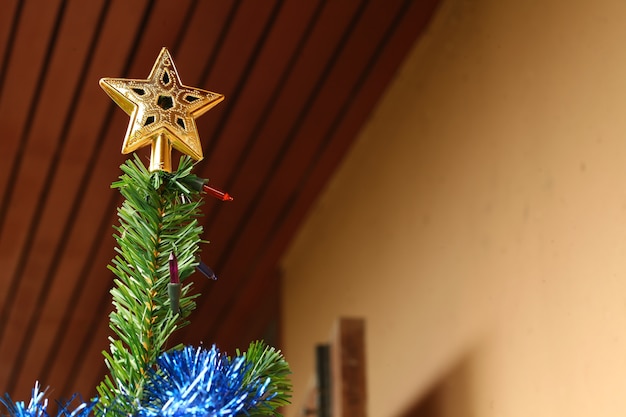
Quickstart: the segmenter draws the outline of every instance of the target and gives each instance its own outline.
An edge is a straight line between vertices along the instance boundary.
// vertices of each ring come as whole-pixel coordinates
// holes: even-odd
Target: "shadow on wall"
[[[467,417],[474,416],[472,398],[473,355],[468,355],[435,383],[432,388],[411,407],[405,412],[397,417]]]

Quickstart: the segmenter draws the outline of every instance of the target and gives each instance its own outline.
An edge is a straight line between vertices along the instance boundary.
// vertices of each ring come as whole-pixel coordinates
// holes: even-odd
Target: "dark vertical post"
[[[331,417],[332,391],[330,356],[330,347],[326,344],[318,345],[316,349],[316,367],[318,392],[317,403],[317,417]]]

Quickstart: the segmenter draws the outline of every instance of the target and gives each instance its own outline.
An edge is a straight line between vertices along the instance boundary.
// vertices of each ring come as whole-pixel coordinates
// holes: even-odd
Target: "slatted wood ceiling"
[[[101,351],[107,348],[108,322],[112,276],[106,267],[113,254],[112,228],[120,196],[109,189],[124,158],[119,152],[129,118],[97,86],[100,77],[146,78],[161,47],[168,46],[184,83],[224,94],[227,100],[197,120],[205,156],[197,173],[236,197],[232,204],[206,199],[203,235],[213,243],[203,249],[203,258],[221,277],[216,283],[195,275],[196,289],[203,294],[190,326],[179,333],[175,340],[191,344],[215,342],[227,351],[260,337],[279,343],[279,276],[276,263],[313,200],[340,161],[404,57],[429,20],[438,0],[252,0],[246,1],[0,0],[0,333],[0,393],[9,392],[15,399],[27,399],[35,379],[54,388],[52,397],[68,396],[76,390],[89,397],[105,372]]]

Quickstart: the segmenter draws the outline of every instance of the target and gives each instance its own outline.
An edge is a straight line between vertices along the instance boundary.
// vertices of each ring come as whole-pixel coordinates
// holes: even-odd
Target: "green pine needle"
[[[167,340],[173,332],[187,324],[186,318],[195,307],[190,283],[182,286],[180,302],[181,314],[172,314],[167,289],[169,281],[169,256],[173,251],[177,257],[181,284],[192,274],[196,266],[202,228],[196,219],[201,215],[200,206],[202,202],[199,191],[193,186],[199,179],[191,173],[193,165],[188,157],[182,157],[177,172],[169,173],[161,171],[149,172],[136,155],[134,159],[128,160],[121,168],[124,174],[112,186],[120,191],[125,200],[118,210],[119,225],[115,227],[118,253],[109,268],[116,276],[115,285],[111,292],[115,309],[110,315],[110,327],[119,339],[110,338],[110,352],[103,352],[110,374],[97,388],[100,398],[98,409],[102,414],[112,407],[126,413],[132,412],[136,405],[129,401],[119,401],[127,398],[141,399],[147,370],[154,364],[158,356],[164,351]]]

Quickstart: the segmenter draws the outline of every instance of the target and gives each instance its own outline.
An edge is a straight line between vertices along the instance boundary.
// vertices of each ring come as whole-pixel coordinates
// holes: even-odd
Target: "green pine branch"
[[[111,187],[119,189],[125,201],[118,210],[120,224],[116,227],[117,255],[109,267],[116,276],[115,285],[111,292],[115,309],[110,315],[110,327],[118,338],[110,337],[110,352],[103,352],[110,373],[97,389],[99,396],[98,410],[102,413],[114,407],[118,412],[131,413],[142,396],[147,371],[165,349],[167,340],[175,330],[187,324],[186,317],[195,307],[194,296],[189,295],[191,284],[184,281],[193,273],[196,266],[202,228],[196,219],[200,216],[201,194],[194,185],[200,180],[191,173],[192,163],[188,157],[182,157],[178,171],[171,173],[160,171],[150,173],[136,156],[134,160],[128,160],[121,168],[124,173]],[[172,252],[176,254],[181,285],[180,314],[172,314],[167,288],[170,281],[168,261]]]
[[[135,155],[134,160],[128,160],[121,168],[124,174],[111,186],[118,189],[125,199],[118,210],[119,224],[116,228],[117,254],[109,267],[116,277],[111,291],[114,310],[110,315],[110,327],[115,335],[110,337],[110,349],[102,353],[110,373],[97,388],[99,398],[95,412],[96,416],[134,415],[144,400],[144,389],[158,358],[166,349],[167,340],[175,330],[187,324],[187,317],[196,306],[187,278],[194,272],[197,262],[202,228],[197,219],[201,214],[201,186],[204,181],[191,173],[193,165],[189,157],[183,156],[175,173],[168,173],[161,171],[149,172]],[[237,356],[242,356],[247,364],[244,385],[264,387],[263,396],[254,409],[245,411],[248,416],[280,416],[277,409],[288,403],[291,393],[291,383],[287,377],[290,373],[289,366],[279,351],[260,342],[252,342],[245,353],[237,352]],[[168,297],[169,271],[169,259],[171,252],[177,256],[179,276],[182,287],[178,313],[174,314]]]
[[[290,367],[284,358],[281,352],[273,347],[267,345],[263,342],[257,341],[250,344],[247,351],[243,353],[237,350],[237,357],[243,356],[247,362],[252,365],[246,374],[245,383],[250,384],[260,381],[264,381],[269,379],[268,389],[265,395],[266,399],[254,410],[250,410],[248,416],[252,417],[261,416],[281,416],[277,409],[290,403],[292,388],[291,382],[288,377],[291,373]]]

